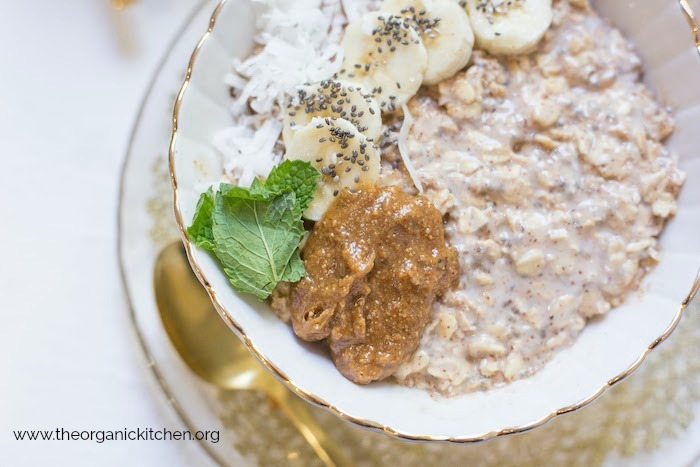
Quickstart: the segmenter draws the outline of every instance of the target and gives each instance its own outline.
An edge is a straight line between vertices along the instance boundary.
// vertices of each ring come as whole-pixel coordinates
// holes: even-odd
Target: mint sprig
[[[264,183],[256,178],[249,189],[229,184],[221,184],[216,194],[211,189],[201,195],[191,226],[187,229],[187,233],[196,245],[210,251],[219,259],[228,278],[238,292],[255,294],[260,299],[267,298],[279,281],[296,282],[305,275],[305,268],[299,254],[298,246],[305,232],[301,215],[312,199],[320,173],[307,162],[286,160],[272,170]]]

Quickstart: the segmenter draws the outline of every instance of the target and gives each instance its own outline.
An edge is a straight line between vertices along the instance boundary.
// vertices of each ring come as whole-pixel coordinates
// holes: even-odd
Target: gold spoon
[[[167,246],[159,254],[154,269],[154,283],[156,300],[161,318],[167,333],[181,357],[198,376],[221,389],[232,390],[256,390],[264,392],[295,426],[327,466],[349,466],[349,462],[333,440],[329,438],[309,412],[307,403],[295,395],[265,369],[248,351],[219,316],[211,303],[208,295],[192,272],[182,244],[178,241]]]

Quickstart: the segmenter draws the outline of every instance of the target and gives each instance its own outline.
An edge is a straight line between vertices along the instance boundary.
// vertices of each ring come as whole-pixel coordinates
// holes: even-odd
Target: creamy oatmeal
[[[384,378],[449,396],[493,387],[536,373],[560,349],[571,345],[588,322],[622,304],[659,259],[657,240],[666,222],[677,210],[676,199],[685,177],[663,143],[673,130],[672,115],[641,82],[641,63],[630,42],[595,13],[586,0],[380,0],[352,0],[358,11],[350,12],[337,0],[323,0],[324,9],[289,1],[260,0],[268,9],[259,49],[238,67],[232,79],[237,123],[216,138],[215,145],[226,156],[226,184],[202,194],[188,234],[198,246],[216,254],[236,291],[267,299],[300,339],[328,344],[336,367],[347,378],[362,385]]]
[[[415,121],[405,143],[426,195],[445,216],[447,242],[458,249],[462,282],[433,306],[431,319],[415,354],[393,374],[400,384],[425,388],[449,395],[482,389],[530,375],[542,367],[558,349],[570,345],[589,320],[622,303],[658,259],[657,238],[666,220],[676,212],[676,197],[685,177],[662,142],[673,130],[672,118],[640,81],[640,61],[629,42],[591,10],[584,0],[555,1],[553,25],[534,54],[499,58],[475,49],[470,68],[414,97],[407,105]],[[406,178],[389,148],[384,149],[383,184],[398,183]]]

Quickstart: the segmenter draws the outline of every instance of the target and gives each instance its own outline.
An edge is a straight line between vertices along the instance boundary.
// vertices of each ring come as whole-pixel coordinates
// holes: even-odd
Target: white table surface
[[[120,169],[133,120],[148,81],[168,41],[196,0],[142,0],[123,14],[121,22],[116,20],[107,0],[31,1],[0,0],[0,242],[4,247],[0,265],[0,465],[127,465],[131,466],[194,465],[194,448],[189,442],[139,441],[98,444],[90,441],[15,442],[11,431],[63,428],[81,430],[155,428],[178,428],[169,412],[159,407],[128,321],[116,255],[116,212]],[[132,48],[123,38],[132,37]]]
[[[193,442],[143,441],[103,443],[58,441],[46,442],[15,442],[11,431],[64,428],[70,430],[179,428],[170,411],[158,404],[129,324],[116,256],[116,215],[119,173],[130,129],[145,87],[168,40],[192,7],[195,0],[142,0],[116,21],[107,0],[33,1],[0,0],[0,242],[3,248],[0,269],[0,465],[130,465],[195,465],[198,452]],[[131,48],[124,41],[125,36],[131,38]]]

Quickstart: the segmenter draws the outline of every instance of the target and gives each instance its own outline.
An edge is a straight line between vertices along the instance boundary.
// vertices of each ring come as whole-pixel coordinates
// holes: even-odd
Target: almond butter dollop
[[[322,219],[314,226],[302,254],[308,276],[289,287],[280,288],[273,298],[273,306],[280,313],[291,317],[294,332],[302,339],[312,341],[327,339],[335,365],[344,376],[357,383],[364,384],[390,376],[400,364],[408,359],[415,350],[429,318],[433,302],[449,289],[457,285],[459,274],[456,249],[446,246],[441,213],[425,198],[406,194],[397,187],[367,187],[355,192],[345,190],[339,194]]]

